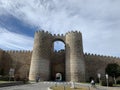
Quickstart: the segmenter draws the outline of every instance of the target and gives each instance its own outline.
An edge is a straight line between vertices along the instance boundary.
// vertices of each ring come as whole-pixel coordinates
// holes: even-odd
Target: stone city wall
[[[4,67],[3,65],[4,73],[4,75],[9,75],[9,72],[10,68],[14,68],[15,70],[15,75],[21,78],[23,78],[27,76],[28,76],[29,72],[30,65],[31,59],[32,51],[15,51],[9,50],[11,51],[4,51],[3,59],[2,59]]]
[[[108,64],[112,63],[116,63],[120,65],[120,58],[115,57],[105,56],[93,54],[89,54],[85,53],[84,55],[86,67],[86,79],[88,82],[91,77],[95,79],[97,79],[97,75],[99,72],[102,76],[103,78],[105,75],[105,68],[106,68]]]

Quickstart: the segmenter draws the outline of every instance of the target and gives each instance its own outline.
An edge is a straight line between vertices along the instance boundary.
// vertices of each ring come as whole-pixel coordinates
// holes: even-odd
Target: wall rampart
[[[27,51],[23,50],[17,51],[19,50],[6,50],[8,51],[4,51],[3,59],[3,63],[4,67],[3,66],[4,70],[4,74],[7,75],[8,75],[9,71],[10,68],[14,68],[15,70],[15,75],[20,76],[18,77],[23,78],[27,76],[28,76],[29,70],[31,59],[32,51]]]
[[[107,56],[99,55],[95,54],[85,53],[84,55],[86,67],[86,77],[88,81],[90,78],[90,77],[97,78],[97,74],[99,73],[103,76],[105,76],[105,68],[106,68],[108,64],[112,63],[116,63],[120,65],[120,58],[119,57]]]

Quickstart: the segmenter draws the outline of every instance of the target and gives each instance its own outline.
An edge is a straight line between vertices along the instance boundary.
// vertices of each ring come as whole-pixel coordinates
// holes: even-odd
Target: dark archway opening
[[[54,81],[56,80],[56,73],[61,73],[62,75],[62,81],[65,81],[65,43],[64,42],[59,40],[55,40],[53,43],[52,49],[53,47],[51,58],[51,80]]]

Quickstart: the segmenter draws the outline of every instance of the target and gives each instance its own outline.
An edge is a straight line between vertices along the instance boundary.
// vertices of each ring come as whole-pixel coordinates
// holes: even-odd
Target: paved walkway
[[[23,85],[14,86],[6,87],[1,87],[0,90],[47,90],[48,87],[55,85],[70,85],[70,83],[69,82],[59,83],[56,84],[55,82],[41,82],[37,83]],[[106,87],[98,86],[95,88],[90,87],[90,84],[76,84],[76,86],[79,86],[88,87],[88,90],[120,90],[120,87],[107,87],[109,88]]]
[[[36,83],[34,84],[18,85],[16,86],[4,87],[0,88],[0,90],[47,90],[47,87],[51,86],[48,84],[40,83]]]

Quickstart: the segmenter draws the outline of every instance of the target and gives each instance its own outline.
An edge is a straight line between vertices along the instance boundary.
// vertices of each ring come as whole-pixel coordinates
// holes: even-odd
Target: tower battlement
[[[79,31],[70,31],[66,33],[66,35],[73,34],[83,34]]]
[[[34,33],[37,34],[35,33],[39,34],[42,34],[50,36],[52,36],[52,34],[50,32],[42,30],[39,30]]]

